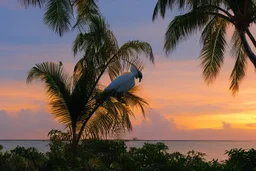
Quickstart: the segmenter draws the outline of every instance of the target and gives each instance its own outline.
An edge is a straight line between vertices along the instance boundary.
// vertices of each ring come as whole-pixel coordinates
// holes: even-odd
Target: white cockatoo
[[[104,92],[108,92],[112,91],[118,93],[123,93],[128,91],[134,87],[135,85],[135,78],[138,79],[139,77],[139,82],[140,82],[143,76],[141,72],[133,65],[132,64],[130,71],[132,72],[127,72],[121,75],[116,78],[105,88]]]
[[[108,97],[109,95],[106,94],[111,94],[121,101],[123,101],[122,98],[123,94],[131,89],[135,86],[135,79],[139,79],[139,83],[140,82],[143,76],[141,72],[133,65],[132,65],[130,69],[131,72],[127,72],[119,76],[112,81],[105,89],[103,93],[108,96],[99,98],[97,101],[101,101]]]

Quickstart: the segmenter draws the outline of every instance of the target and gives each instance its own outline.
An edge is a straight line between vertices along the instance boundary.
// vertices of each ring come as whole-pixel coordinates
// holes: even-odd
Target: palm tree
[[[98,7],[96,3],[97,0],[19,0],[20,3],[26,8],[31,6],[36,7],[38,7],[45,10],[44,17],[44,23],[49,26],[50,29],[62,36],[64,33],[69,31],[75,27],[78,27],[86,25],[90,22],[90,19],[94,17],[99,15],[99,11]]]
[[[50,62],[46,62],[38,64],[29,71],[27,78],[28,83],[38,78],[45,83],[51,109],[51,113],[62,123],[71,128],[72,132],[72,142],[74,149],[83,135],[86,135],[97,138],[103,135],[107,135],[118,128],[130,131],[132,128],[130,116],[134,116],[133,109],[138,108],[144,114],[144,109],[148,104],[145,100],[137,95],[138,87],[136,86],[129,91],[124,93],[121,99],[115,96],[115,93],[104,93],[99,81],[107,71],[111,79],[113,79],[121,74],[132,65],[142,69],[143,65],[142,60],[138,59],[138,55],[144,54],[154,63],[154,58],[151,46],[147,42],[135,41],[130,41],[119,47],[116,39],[113,33],[102,17],[98,17],[93,20],[87,32],[79,34],[77,38],[74,42],[74,52],[77,53],[78,49],[83,56],[75,66],[73,75],[69,76],[64,70],[62,65]]]
[[[235,27],[233,34],[230,44],[231,44],[231,54],[236,60],[233,70],[230,76],[231,82],[230,89],[234,95],[239,91],[239,84],[244,77],[248,58],[256,68],[256,54],[252,51],[247,39],[249,38],[256,48],[256,42],[250,30],[250,26],[256,23],[256,0],[158,0],[153,13],[153,20],[155,20],[159,13],[164,19],[167,9],[173,10],[176,6],[179,11],[185,11],[184,14],[176,16],[170,23],[165,34],[165,43],[164,48],[167,54],[171,52],[175,49],[179,42],[186,40],[188,36],[193,34],[198,30],[202,32],[201,37],[202,48],[200,57],[204,80],[209,84],[213,82],[219,73],[224,60],[224,54],[228,44],[226,38],[227,29],[231,26]]]

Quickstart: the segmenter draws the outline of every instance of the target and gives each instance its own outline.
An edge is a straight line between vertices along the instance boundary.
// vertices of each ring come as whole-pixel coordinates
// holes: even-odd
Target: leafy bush
[[[219,162],[218,160],[206,161],[204,158],[205,154],[198,152],[190,151],[185,155],[178,152],[170,153],[167,152],[168,148],[164,143],[159,143],[153,144],[145,143],[142,148],[132,148],[128,149],[124,141],[104,140],[98,140],[92,139],[84,140],[79,144],[77,153],[72,153],[69,142],[64,142],[56,139],[50,143],[50,151],[46,153],[40,153],[37,149],[33,148],[16,147],[16,148],[10,151],[3,153],[0,152],[0,171],[15,171],[19,170],[26,171],[88,171],[170,171],[168,170],[177,171],[252,171],[256,170],[256,150],[252,149],[248,150],[240,149],[233,149],[226,152],[229,158],[223,162]]]
[[[48,160],[47,159],[45,155],[46,154],[41,153],[35,148],[29,148],[25,149],[24,147],[19,147],[19,146],[9,152],[1,153],[0,154],[0,170],[9,171],[15,171],[19,170],[26,171],[41,171],[45,170],[47,163]]]
[[[151,144],[145,143],[145,145],[141,148],[131,148],[129,152],[129,153],[134,160],[135,161],[135,165],[134,168],[138,169],[136,170],[147,171],[153,171],[167,170],[169,166],[169,154],[165,151],[169,148],[164,144],[163,143]]]
[[[231,149],[231,150],[226,152],[227,155],[228,153],[229,158],[230,159],[225,162],[226,163],[226,167],[230,169],[230,170],[241,171],[256,171],[256,150],[252,149],[251,149],[247,151],[243,149]]]

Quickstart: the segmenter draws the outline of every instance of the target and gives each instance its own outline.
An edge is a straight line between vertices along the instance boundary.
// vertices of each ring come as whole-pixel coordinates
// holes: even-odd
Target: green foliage
[[[3,145],[0,144],[0,152],[3,148]]]
[[[80,143],[76,155],[70,151],[70,143],[64,142],[57,138],[50,143],[50,151],[44,154],[39,152],[34,148],[17,147],[9,152],[0,153],[0,171],[15,171],[19,170],[26,171],[82,171],[86,170],[91,171],[167,171],[171,170],[176,171],[252,171],[256,170],[256,150],[252,149],[248,150],[240,149],[232,149],[226,152],[228,159],[224,161],[220,162],[218,160],[206,161],[204,158],[205,154],[191,150],[186,154],[182,154],[178,152],[168,153],[168,148],[164,143],[160,143],[153,144],[145,143],[142,148],[133,148],[128,149],[124,141],[116,140],[108,140],[88,139],[84,140]]]
[[[241,171],[249,170],[251,171],[255,171],[256,169],[256,151],[255,149],[251,149],[247,151],[243,149],[233,149],[225,153],[228,154],[229,158],[230,159],[225,162],[228,168],[230,168],[230,170]]]
[[[169,156],[167,152],[166,154],[166,150],[169,148],[162,143],[152,144],[148,144],[146,143],[141,149],[139,148],[131,148],[129,152],[129,153],[134,160],[135,164],[135,168],[138,170],[144,171],[163,170],[167,170],[169,165]]]
[[[48,161],[46,155],[42,153],[40,153],[37,149],[33,148],[29,148],[25,149],[24,147],[19,147],[19,146],[9,152],[1,153],[0,154],[0,170],[7,171],[15,171],[19,170],[30,171],[43,171],[47,168],[46,167]]]
[[[70,131],[66,132],[63,132],[59,130],[52,129],[48,134],[48,137],[50,137],[50,140],[53,141],[67,141],[71,142],[72,138],[72,135]]]
[[[59,34],[59,36],[63,36],[63,34],[69,31],[73,28],[77,28],[80,29],[88,25],[89,24],[91,19],[99,15],[99,12],[98,7],[96,3],[97,0],[19,0],[22,5],[26,8],[30,6],[37,7],[44,9],[45,13],[44,14],[44,22],[50,29]]]

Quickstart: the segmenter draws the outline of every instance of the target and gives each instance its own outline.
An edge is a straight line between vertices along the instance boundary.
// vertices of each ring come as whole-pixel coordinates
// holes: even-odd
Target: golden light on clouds
[[[240,87],[240,91],[236,97],[232,96],[231,92],[228,90],[229,86],[229,75],[232,70],[232,66],[234,62],[230,59],[226,59],[223,69],[219,76],[213,84],[208,86],[204,83],[201,74],[201,69],[199,66],[199,61],[194,60],[174,61],[165,59],[162,61],[158,61],[157,66],[148,68],[146,74],[147,74],[146,79],[143,84],[144,89],[151,102],[151,107],[153,108],[167,119],[174,119],[175,122],[178,129],[222,129],[223,123],[224,122],[231,124],[232,128],[254,129],[254,127],[248,125],[256,121],[253,119],[256,113],[255,103],[254,99],[256,92],[254,88],[256,84],[255,78],[256,78],[255,72],[250,64],[245,78]]]
[[[145,118],[136,110],[136,118],[131,118],[134,128],[134,133],[144,122],[151,122],[150,118],[152,111],[157,112],[159,117],[162,117],[174,124],[176,131],[182,130],[184,131],[209,129],[214,130],[220,130],[226,128],[240,129],[247,130],[256,129],[255,100],[256,90],[255,92],[256,79],[256,75],[251,65],[248,69],[247,75],[241,86],[239,93],[235,98],[228,89],[229,87],[229,76],[233,62],[230,58],[225,61],[226,64],[216,81],[212,85],[207,86],[202,79],[201,73],[201,69],[197,60],[175,60],[157,57],[157,61],[155,66],[146,66],[143,72],[143,77],[139,94],[148,100],[150,106],[147,110],[146,115],[150,117]],[[25,81],[8,81],[2,84],[4,88],[0,91],[0,108],[12,113],[21,109],[29,109],[33,111],[42,109],[46,112],[50,112],[45,93],[44,84],[39,81],[27,85]],[[107,86],[110,81],[106,76],[101,80],[101,84]],[[72,72],[72,64],[65,64],[67,71]]]

